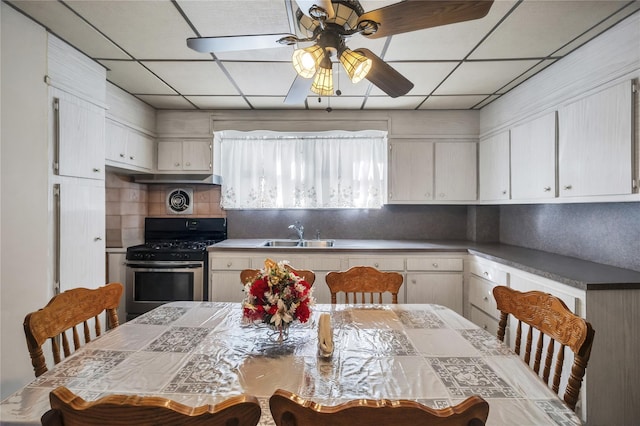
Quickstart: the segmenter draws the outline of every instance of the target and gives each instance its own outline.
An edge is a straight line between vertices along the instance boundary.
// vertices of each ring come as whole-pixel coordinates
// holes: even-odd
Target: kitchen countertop
[[[347,251],[390,252],[396,251],[443,252],[465,252],[583,290],[640,289],[640,271],[625,269],[542,251],[504,244],[484,244],[461,240],[443,241],[399,240],[361,240],[335,239],[334,246],[325,248],[309,247],[266,247],[262,245],[268,238],[260,239],[229,239],[208,247],[209,251],[221,251],[250,250],[261,251],[330,253]]]

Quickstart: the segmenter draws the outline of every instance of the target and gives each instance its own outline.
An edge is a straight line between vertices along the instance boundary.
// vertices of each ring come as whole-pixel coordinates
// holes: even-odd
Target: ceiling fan
[[[358,0],[295,0],[298,6],[295,14],[299,30],[303,37],[291,34],[269,34],[187,38],[187,46],[199,52],[211,53],[271,48],[311,42],[312,46],[295,49],[292,60],[297,76],[285,99],[284,104],[303,104],[310,90],[322,96],[333,95],[332,56],[336,56],[354,84],[365,78],[391,97],[403,96],[413,88],[413,84],[378,56],[368,49],[360,48],[353,51],[346,46],[345,40],[356,33],[374,39],[454,23],[478,19],[484,17],[491,7],[493,0],[406,0],[377,9],[365,12]]]

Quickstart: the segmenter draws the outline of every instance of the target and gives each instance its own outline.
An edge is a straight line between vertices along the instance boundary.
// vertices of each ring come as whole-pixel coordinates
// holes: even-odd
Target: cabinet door
[[[126,154],[127,148],[127,137],[128,130],[123,126],[109,119],[106,119],[105,126],[105,159],[111,161],[121,163],[126,163],[127,158]]]
[[[216,271],[210,274],[211,278],[209,297],[211,301],[220,302],[232,302],[237,303],[242,302],[245,296],[244,289],[239,276],[239,271]]]
[[[511,128],[511,183],[512,199],[552,198],[556,196],[556,113],[552,112],[528,122]]]
[[[60,292],[77,287],[95,288],[104,284],[105,278],[105,197],[104,182],[98,182],[91,180],[73,179],[59,184],[59,203],[57,224],[58,228],[58,251],[57,255],[60,284]]]
[[[509,132],[505,131],[480,142],[479,148],[480,186],[480,200],[508,200],[510,196],[509,144]]]
[[[182,141],[160,141],[158,144],[158,170],[171,171],[178,171],[182,170]]]
[[[444,201],[449,200],[453,201],[472,200],[477,200],[477,147],[476,143],[436,143],[435,148],[435,199]]]
[[[127,162],[132,165],[138,167],[150,170],[153,170],[154,150],[154,141],[151,137],[133,130],[129,130],[127,142]]]
[[[463,311],[463,273],[408,273],[406,283],[406,299],[407,303],[430,303],[439,304],[447,307],[462,315]]]
[[[105,112],[102,108],[63,92],[52,89],[52,99],[54,111],[54,121],[56,141],[56,161],[58,165],[57,175],[97,179],[104,179],[105,151]]]
[[[182,144],[182,148],[183,170],[196,171],[208,171],[212,170],[212,142],[208,140],[185,140]]]
[[[632,90],[630,81],[626,81],[563,107],[559,111],[559,191],[561,197],[628,194],[632,193],[632,160],[633,156],[632,133]]]
[[[388,197],[390,203],[399,202],[424,201],[433,199],[433,146],[433,142],[417,141],[392,141],[391,145],[389,171],[389,192]]]

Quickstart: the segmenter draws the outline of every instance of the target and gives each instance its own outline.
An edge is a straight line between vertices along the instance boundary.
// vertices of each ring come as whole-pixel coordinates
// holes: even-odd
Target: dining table
[[[479,395],[490,404],[487,425],[580,425],[581,420],[519,357],[494,336],[447,307],[433,304],[340,305],[316,304],[307,323],[292,322],[284,341],[267,324],[246,322],[241,303],[197,302],[171,302],[156,308],[107,332],[87,344],[0,403],[0,425],[39,425],[41,416],[49,409],[49,393],[58,386],[65,386],[86,400],[95,400],[108,394],[129,394],[161,396],[192,406],[219,403],[233,395],[248,394],[257,396],[262,408],[261,425],[274,425],[269,409],[269,398],[277,388],[284,389],[324,405],[334,405],[356,399],[410,399],[437,409],[454,405],[473,395]],[[318,323],[329,314],[334,351],[329,356],[318,351]]]

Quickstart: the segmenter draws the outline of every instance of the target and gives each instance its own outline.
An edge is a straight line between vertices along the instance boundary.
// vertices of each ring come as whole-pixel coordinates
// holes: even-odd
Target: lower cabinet
[[[230,256],[227,254],[220,256],[209,254],[209,266],[210,270],[209,279],[209,297],[211,301],[224,302],[241,302],[244,298],[243,285],[240,279],[240,272],[244,269],[248,269],[252,267],[250,258],[241,256]]]
[[[126,286],[126,249],[122,249],[107,249],[106,258],[107,270],[106,283],[114,282],[118,282]],[[124,291],[117,311],[120,324],[126,323],[126,306],[125,293]]]
[[[497,285],[509,286],[509,274],[503,270],[496,264],[484,262],[476,260],[472,260],[469,265],[469,275],[467,292],[468,304],[468,317],[472,322],[493,334],[497,336],[498,325],[500,313],[497,309],[493,293],[493,288]]]
[[[425,257],[407,257],[406,293],[406,303],[431,303],[443,305],[462,315],[463,311],[463,257],[457,258]]]

